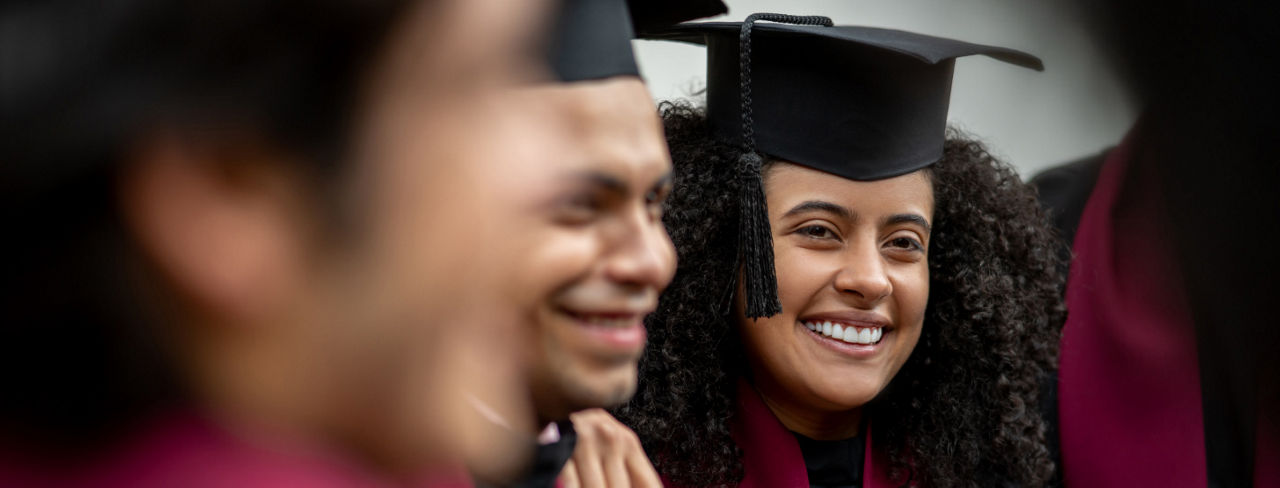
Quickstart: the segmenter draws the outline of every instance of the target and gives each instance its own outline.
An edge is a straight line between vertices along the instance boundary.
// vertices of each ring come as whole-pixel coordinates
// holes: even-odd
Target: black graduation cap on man
[[[560,82],[570,82],[606,78],[616,76],[640,76],[631,44],[635,31],[669,26],[678,22],[720,14],[728,11],[721,0],[561,0],[553,13],[547,53],[548,64]]]
[[[759,171],[765,157],[783,160],[854,180],[869,181],[903,175],[934,164],[942,158],[954,61],[957,57],[980,54],[1019,66],[1043,71],[1040,59],[1020,51],[888,29],[853,26],[834,26],[827,17],[754,14],[742,22],[689,23],[642,35],[646,38],[685,41],[708,46],[707,83],[707,116],[714,138],[742,145],[745,150],[740,164],[752,174],[741,196],[740,250],[746,284],[746,317],[768,317],[780,312],[771,237]],[[785,23],[755,23],[760,20]]]

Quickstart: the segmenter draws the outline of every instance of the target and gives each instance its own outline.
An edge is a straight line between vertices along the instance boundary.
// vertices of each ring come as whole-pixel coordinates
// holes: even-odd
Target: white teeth
[[[824,336],[854,344],[870,345],[878,343],[883,335],[883,328],[877,327],[865,327],[846,326],[843,324],[824,321],[820,322],[804,322],[803,325],[810,330]]]
[[[854,327],[847,327],[841,339],[846,342],[856,342],[856,338],[858,337],[857,329]]]

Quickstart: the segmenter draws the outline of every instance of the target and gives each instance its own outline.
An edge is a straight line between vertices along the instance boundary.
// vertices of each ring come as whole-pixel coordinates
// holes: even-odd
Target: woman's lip
[[[810,330],[804,326],[802,322],[797,322],[796,326],[800,328],[804,334],[808,335],[822,346],[832,350],[843,355],[858,359],[864,359],[872,357],[882,350],[890,336],[891,332],[890,328],[885,328],[881,340],[877,343],[868,345],[847,343],[843,341],[824,336],[820,333]]]
[[[845,326],[852,325],[858,327],[874,327],[883,328],[887,330],[893,328],[892,322],[878,314],[868,312],[853,310],[847,311],[840,311],[810,314],[798,318],[799,323],[812,322],[826,322],[839,323]]]

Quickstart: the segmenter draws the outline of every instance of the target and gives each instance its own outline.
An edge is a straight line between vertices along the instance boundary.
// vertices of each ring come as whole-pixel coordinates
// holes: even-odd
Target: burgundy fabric
[[[1275,415],[1259,415],[1255,452],[1254,486],[1259,488],[1274,487],[1280,487],[1280,440],[1268,434],[1278,431],[1273,425],[1267,423],[1273,419]]]
[[[731,433],[743,452],[744,477],[738,488],[809,488],[806,468],[797,440],[770,411],[754,388],[744,381],[739,383],[737,409],[731,425]],[[890,488],[898,486],[891,482],[887,472],[889,462],[872,448],[872,430],[868,421],[863,472],[863,488]],[[672,483],[664,477],[663,482],[668,487],[681,486]]]
[[[1062,335],[1059,383],[1059,415],[1064,476],[1067,486],[1125,486],[1204,487],[1207,483],[1198,365],[1194,330],[1163,218],[1167,215],[1151,161],[1145,161],[1139,126],[1108,156],[1083,213],[1073,247],[1074,255],[1066,296],[1069,313]]]
[[[366,487],[375,488],[394,486],[390,482],[376,477],[330,452],[276,439],[266,442],[251,442],[231,434],[203,418],[190,414],[177,414],[159,419],[97,461],[68,466],[34,462],[18,453],[0,458],[0,487],[14,486],[46,488],[78,487],[91,488],[134,488],[187,487],[191,488],[300,486],[324,488]],[[411,485],[438,488],[472,486],[462,470],[450,469],[416,479]]]

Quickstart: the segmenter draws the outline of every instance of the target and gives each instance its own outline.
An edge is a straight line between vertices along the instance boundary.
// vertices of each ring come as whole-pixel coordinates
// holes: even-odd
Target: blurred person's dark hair
[[[0,287],[0,389],[0,442],[28,451],[39,446],[66,449],[88,447],[128,427],[130,422],[183,397],[164,346],[166,339],[162,289],[123,227],[118,208],[117,180],[122,156],[147,131],[166,124],[214,136],[225,130],[242,131],[305,157],[304,172],[324,178],[341,158],[343,138],[361,75],[409,2],[400,0],[258,1],[229,0],[182,2],[136,0],[115,2],[11,1],[0,7],[0,192],[0,210],[7,236],[0,247],[5,269]]]
[[[1136,0],[1072,0],[1147,112],[1143,119],[1144,139],[1158,162],[1159,184],[1166,189],[1172,236],[1195,323],[1210,480],[1225,486],[1245,486],[1253,470],[1255,437],[1268,429],[1274,438],[1280,438],[1280,328],[1276,326],[1274,297],[1280,294],[1280,255],[1268,249],[1280,236],[1280,201],[1273,188],[1280,179],[1280,160],[1271,141],[1280,130],[1280,76],[1274,66],[1280,40],[1275,24],[1280,18],[1280,7],[1265,2],[1241,1],[1212,2]]]

